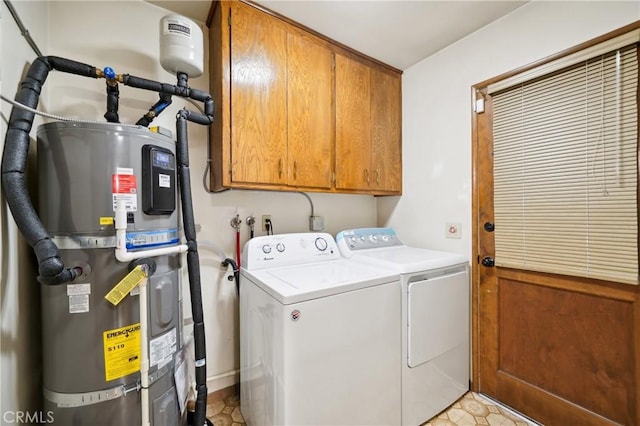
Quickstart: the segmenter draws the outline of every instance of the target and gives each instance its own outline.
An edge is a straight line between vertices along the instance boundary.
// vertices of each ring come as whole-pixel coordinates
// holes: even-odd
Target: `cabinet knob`
[[[279,178],[282,178],[283,174],[283,160],[281,157],[279,160]]]
[[[369,170],[367,169],[364,170],[365,174],[365,180],[368,185],[370,182]]]
[[[380,172],[379,174],[379,169],[376,169],[375,172],[375,181],[376,185],[379,184],[379,178]]]
[[[294,161],[293,166],[293,176],[294,180],[297,180],[297,161]]]

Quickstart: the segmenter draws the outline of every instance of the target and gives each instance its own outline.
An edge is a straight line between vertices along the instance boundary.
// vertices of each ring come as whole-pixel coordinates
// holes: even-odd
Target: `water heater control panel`
[[[146,214],[153,215],[164,215],[171,214],[176,208],[176,166],[175,155],[168,149],[153,145],[144,145],[142,153],[142,196],[143,210]]]

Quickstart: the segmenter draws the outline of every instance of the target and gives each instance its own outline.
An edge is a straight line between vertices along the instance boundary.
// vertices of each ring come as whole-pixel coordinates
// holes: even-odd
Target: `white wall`
[[[99,67],[111,66],[118,72],[173,83],[176,79],[159,66],[158,22],[168,11],[139,0],[125,2],[79,1],[13,1],[45,55],[57,55]],[[3,201],[1,236],[2,240],[2,393],[0,401],[3,406],[33,408],[40,402],[39,305],[37,287],[29,270],[33,256],[28,246],[16,251],[18,235]],[[201,125],[189,124],[192,184],[196,222],[202,226],[197,238],[211,241],[224,250],[226,256],[234,257],[235,232],[228,224],[237,212],[242,220],[242,242],[246,241],[250,232],[244,221],[248,215],[271,214],[276,233],[308,231],[309,202],[302,194],[253,191],[230,191],[218,194],[208,194],[201,183],[207,154],[206,131]],[[234,284],[226,279],[226,269],[220,267],[220,257],[202,247],[200,251],[207,347],[207,366],[209,392],[232,385],[238,381],[237,370],[239,365],[237,303]],[[105,110],[105,82],[52,71],[45,84],[47,113],[102,121]],[[310,193],[317,214],[325,217],[325,231],[334,234],[342,229],[376,225],[376,200],[370,196],[319,194]],[[2,93],[13,98],[23,69],[35,56],[23,40],[3,5],[2,14]],[[157,99],[157,94],[120,85],[120,118],[123,123],[134,123]],[[174,131],[176,110],[188,104],[175,97],[174,102],[155,123]],[[189,81],[191,87],[208,90],[208,70],[203,76]],[[31,360],[35,360],[35,371],[26,370]],[[2,105],[3,114],[8,118],[9,106]],[[265,234],[257,225],[256,235]],[[205,29],[205,44],[208,36]]]
[[[28,411],[33,412],[40,408],[41,392],[40,314],[39,288],[36,283],[30,249],[19,233],[3,197],[0,209],[0,239],[1,243],[0,284],[0,415],[12,411]],[[21,35],[3,1],[0,7],[0,80],[1,92],[4,96],[12,99],[15,95],[20,80],[30,61],[36,56]],[[14,7],[20,14],[25,25],[32,29],[31,34],[41,49],[45,49],[47,44],[47,4],[40,2],[15,2]],[[11,107],[1,101],[0,138],[4,139]]]
[[[640,19],[640,2],[590,1],[532,1],[499,20],[494,22],[406,70],[403,76],[403,145],[404,193],[402,197],[379,198],[378,203],[378,217],[380,224],[393,226],[406,243],[471,255],[471,86],[482,81],[551,55]],[[462,222],[462,239],[445,239],[445,222]]]

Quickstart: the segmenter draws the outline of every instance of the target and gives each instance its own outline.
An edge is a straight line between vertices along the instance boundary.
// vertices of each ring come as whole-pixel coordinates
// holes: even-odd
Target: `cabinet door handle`
[[[282,158],[280,159],[279,160],[279,178],[282,178],[283,174],[283,162]]]
[[[297,161],[294,161],[293,168],[293,176],[294,180],[297,180]]]
[[[379,184],[379,169],[376,169],[375,172],[375,181],[376,185]]]
[[[369,170],[367,169],[364,170],[365,174],[365,180],[368,185],[370,182]]]

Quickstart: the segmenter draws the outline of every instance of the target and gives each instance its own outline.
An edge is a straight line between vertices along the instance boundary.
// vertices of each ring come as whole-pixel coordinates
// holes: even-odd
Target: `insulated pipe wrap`
[[[188,247],[187,256],[187,264],[190,287],[192,314],[194,325],[194,346],[196,365],[196,386],[197,394],[193,425],[204,425],[206,420],[206,400],[207,396],[206,375],[206,347],[201,288],[200,266],[197,248],[195,224],[192,201],[189,166],[187,120],[189,112],[182,109],[177,115],[176,126],[177,139],[176,151],[183,218],[184,231]]]
[[[38,282],[49,285],[63,284],[76,278],[78,271],[75,269],[66,269],[60,258],[58,248],[50,239],[47,231],[40,220],[30,198],[25,182],[24,173],[26,168],[30,142],[29,134],[34,120],[34,113],[14,107],[11,112],[6,135],[1,167],[3,189],[10,209],[20,231],[34,251],[39,262],[39,271]],[[20,90],[16,96],[16,101],[33,109],[37,107],[42,87],[50,71],[54,69],[74,74],[97,78],[96,68],[85,64],[57,57],[38,57],[33,62],[20,86]]]

